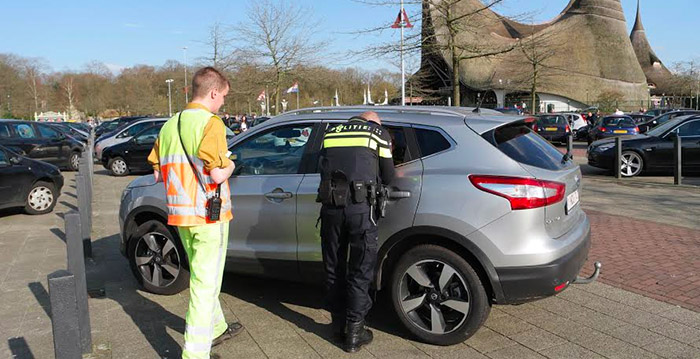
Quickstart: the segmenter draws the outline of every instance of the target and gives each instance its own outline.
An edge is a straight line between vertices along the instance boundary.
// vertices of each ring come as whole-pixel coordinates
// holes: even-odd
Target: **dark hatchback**
[[[0,145],[3,145],[29,158],[50,163],[62,168],[67,168],[71,170],[77,170],[80,156],[84,148],[84,144],[79,140],[46,123],[42,123],[30,121],[12,120],[0,120]]]
[[[636,176],[644,172],[656,172],[671,173],[674,167],[673,140],[676,136],[681,137],[682,149],[682,164],[684,172],[695,173],[700,172],[700,115],[676,118],[651,130],[645,134],[622,138],[622,159],[621,163],[622,175],[628,177]],[[608,139],[595,142],[588,147],[588,163],[592,166],[611,170],[614,168],[615,150],[614,139]]]
[[[534,131],[546,139],[550,142],[554,142],[567,143],[567,137],[571,131],[567,118],[562,115],[536,115],[536,121],[532,127],[533,131]]]
[[[601,139],[629,135],[635,135],[639,133],[639,130],[633,118],[625,115],[615,115],[613,116],[608,116],[601,119],[594,127],[589,130],[588,139],[589,146],[593,142]]]
[[[700,114],[700,111],[690,110],[677,110],[664,113],[658,116],[648,120],[638,125],[640,133],[645,133],[649,130],[655,127],[663,124],[677,117]]]
[[[0,209],[16,207],[23,207],[28,214],[44,214],[52,211],[60,194],[64,181],[62,174],[56,166],[22,156],[4,146],[0,146]]]
[[[159,134],[161,128],[164,122],[160,122],[156,126],[145,129],[133,136],[132,140],[108,147],[103,150],[101,160],[104,167],[114,176],[125,176],[132,172],[148,172],[151,168],[146,159],[150,153]]]
[[[95,128],[95,138],[97,139],[104,134],[111,132],[116,130],[124,125],[140,119],[146,118],[146,116],[131,116],[127,117],[120,117],[116,119],[109,121],[104,122],[99,125]]]

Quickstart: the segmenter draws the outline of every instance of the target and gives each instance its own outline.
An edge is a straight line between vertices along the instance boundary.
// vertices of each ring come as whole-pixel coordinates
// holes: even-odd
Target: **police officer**
[[[354,117],[345,123],[329,127],[324,136],[323,147],[319,161],[321,176],[318,200],[322,203],[321,216],[322,251],[325,271],[326,305],[331,313],[334,335],[338,338],[344,337],[344,351],[355,352],[373,340],[372,332],[364,327],[364,319],[372,305],[369,290],[375,270],[378,242],[377,216],[374,210],[377,205],[375,198],[380,185],[390,183],[394,176],[394,168],[391,150],[391,136],[382,126],[378,114],[370,111]]]

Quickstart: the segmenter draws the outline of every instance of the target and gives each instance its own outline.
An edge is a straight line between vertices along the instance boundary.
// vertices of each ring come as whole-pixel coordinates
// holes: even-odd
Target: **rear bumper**
[[[534,266],[506,268],[496,268],[506,302],[498,304],[519,304],[558,294],[561,290],[555,292],[555,288],[565,283],[564,288],[575,280],[587,258],[591,244],[590,229],[581,243],[570,252],[556,260],[547,264]]]

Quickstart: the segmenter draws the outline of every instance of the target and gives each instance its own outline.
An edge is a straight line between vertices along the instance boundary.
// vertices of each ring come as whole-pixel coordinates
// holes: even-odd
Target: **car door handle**
[[[265,198],[266,197],[270,199],[278,199],[282,200],[292,198],[292,193],[288,192],[270,192],[265,194]]]
[[[411,197],[411,192],[409,191],[396,191],[390,190],[389,193],[389,199],[396,200],[400,199],[409,198]]]

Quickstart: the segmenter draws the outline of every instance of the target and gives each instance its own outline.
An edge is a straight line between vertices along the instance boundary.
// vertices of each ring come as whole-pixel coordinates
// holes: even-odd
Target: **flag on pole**
[[[401,10],[400,10],[398,15],[397,16],[396,20],[391,27],[392,28],[396,29],[397,28],[401,28],[402,20],[404,23],[404,28],[412,28],[413,26],[410,22],[405,10],[405,9]]]
[[[259,95],[257,98],[257,101],[262,101],[266,99],[266,92],[264,89]]]
[[[286,92],[287,94],[292,93],[298,93],[299,91],[299,87],[298,82],[295,82]]]

